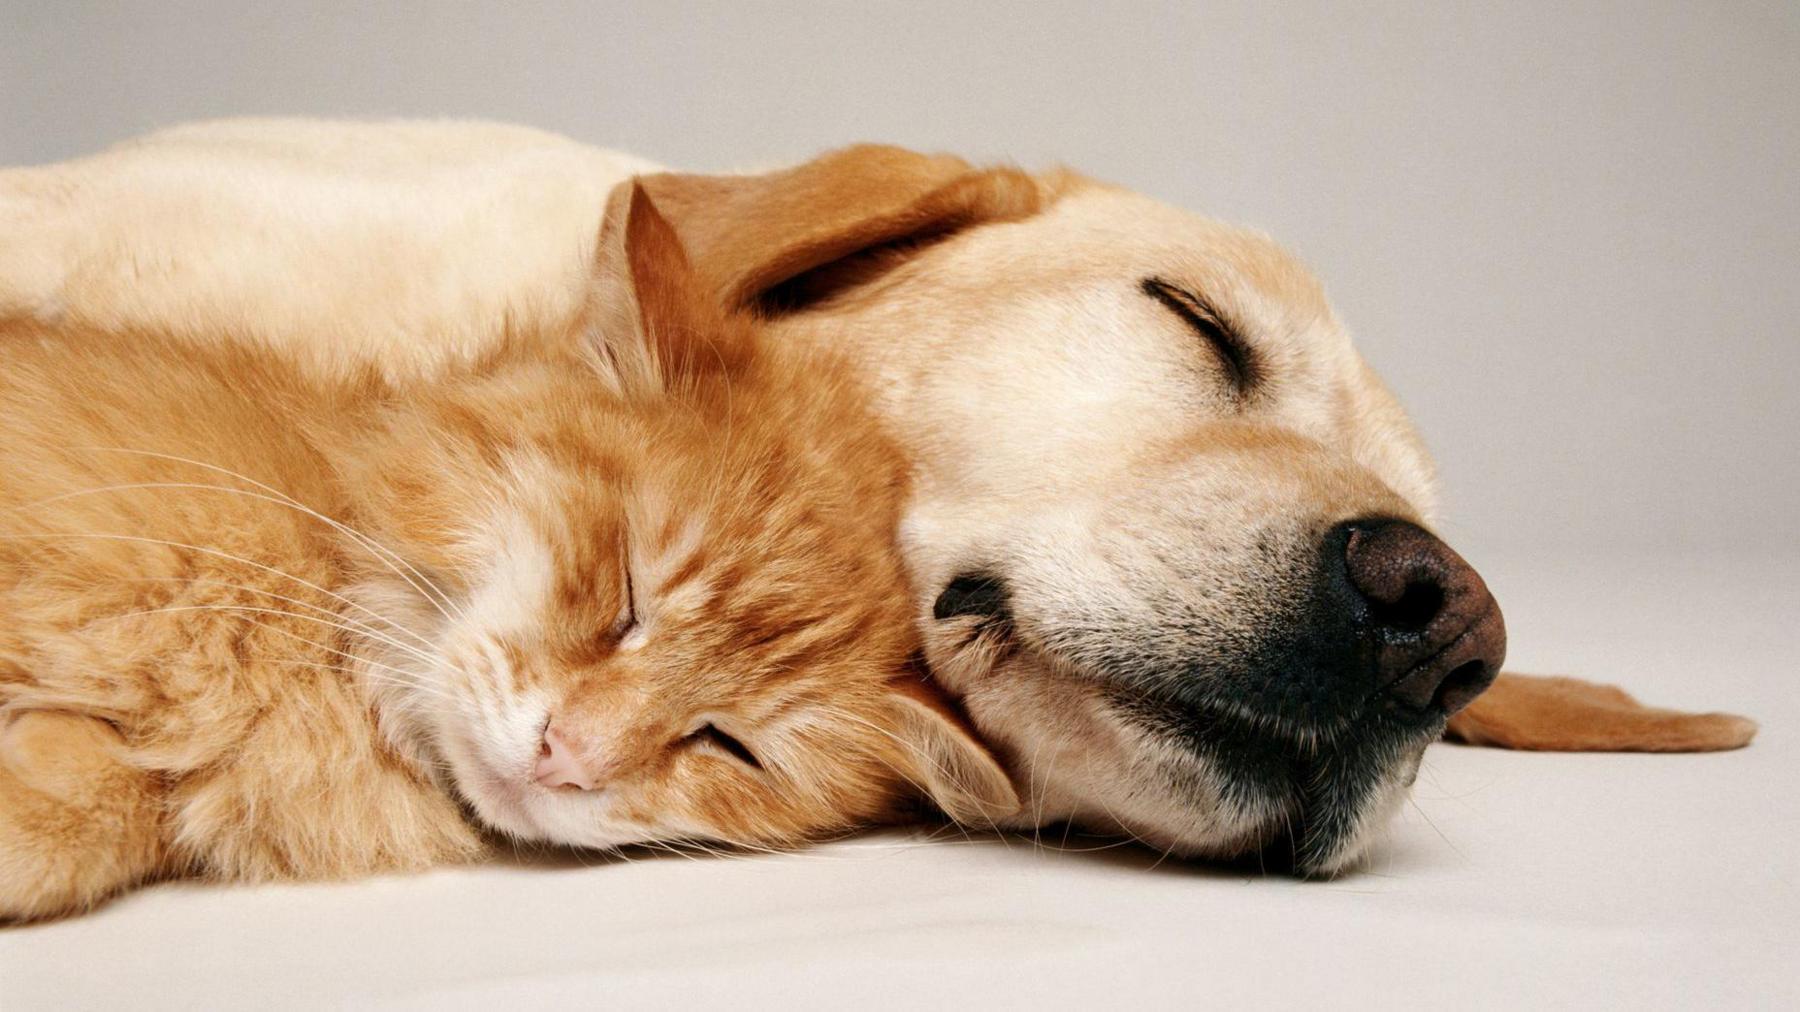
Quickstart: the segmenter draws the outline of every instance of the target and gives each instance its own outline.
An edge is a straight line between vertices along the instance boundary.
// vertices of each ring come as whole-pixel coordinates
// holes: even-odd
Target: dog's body
[[[616,183],[656,165],[529,129],[476,123],[347,124],[300,121],[234,121],[181,127],[66,165],[0,171],[0,316],[96,324],[99,328],[152,329],[172,324],[193,333],[232,334],[286,348],[325,369],[344,370],[373,362],[394,378],[427,373],[456,355],[472,359],[494,343],[504,324],[521,331],[565,323],[576,315],[607,195]]]
[[[1310,276],[1267,240],[1065,172],[1034,176],[882,148],[856,148],[765,176],[654,176],[645,181],[725,300],[761,309],[788,338],[846,349],[874,381],[883,416],[910,451],[918,487],[902,531],[931,664],[1010,761],[1032,823],[1071,819],[1187,853],[1240,854],[1299,822],[1292,844],[1303,869],[1329,872],[1351,861],[1409,782],[1421,749],[1498,665],[1498,615],[1467,567],[1422,530],[1435,511],[1430,464],[1402,411],[1357,355]],[[324,370],[374,363],[397,380],[476,352],[511,327],[551,328],[571,320],[607,190],[650,164],[532,131],[467,123],[372,125],[242,120],[173,130],[80,162],[0,174],[0,312],[119,329],[153,323],[287,347]],[[1482,740],[1531,747],[1724,747],[1748,740],[1748,722],[1596,708],[1577,695],[1549,707],[1468,713]],[[1357,563],[1380,538],[1405,543],[1406,566],[1429,568],[1439,602],[1405,630],[1369,618],[1387,604],[1373,586],[1399,562]]]

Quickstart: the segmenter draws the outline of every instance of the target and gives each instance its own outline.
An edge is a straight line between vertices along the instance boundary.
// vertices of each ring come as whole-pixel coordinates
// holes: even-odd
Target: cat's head
[[[674,234],[641,190],[629,183],[614,195],[600,239],[588,312],[576,336],[501,353],[468,376],[410,395],[395,406],[346,479],[383,550],[348,544],[366,572],[356,594],[361,606],[396,623],[370,650],[364,673],[391,739],[444,775],[484,823],[518,837],[595,847],[692,838],[758,845],[798,842],[893,817],[924,796],[963,822],[1000,818],[1019,804],[1003,771],[921,673],[894,532],[904,468],[834,364],[758,346],[755,320],[725,312],[692,275]]]

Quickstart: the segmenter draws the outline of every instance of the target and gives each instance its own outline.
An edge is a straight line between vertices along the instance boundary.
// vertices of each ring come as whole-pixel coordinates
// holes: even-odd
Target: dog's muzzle
[[[1269,639],[1237,680],[1228,680],[1223,701],[1241,750],[1207,749],[1222,769],[1253,794],[1285,799],[1282,834],[1260,855],[1264,862],[1307,874],[1334,871],[1365,832],[1382,799],[1409,786],[1425,745],[1438,736],[1449,716],[1470,704],[1497,677],[1505,652],[1505,626],[1499,607],[1476,571],[1444,542],[1419,526],[1396,519],[1369,519],[1337,525],[1324,538],[1310,600],[1290,629]]]
[[[1255,858],[1265,868],[1286,868],[1308,876],[1343,868],[1380,814],[1409,786],[1425,746],[1440,735],[1449,716],[1469,704],[1494,681],[1504,656],[1505,630],[1500,610],[1477,572],[1444,542],[1414,523],[1390,518],[1364,518],[1334,525],[1290,556],[1289,569],[1269,573],[1264,608],[1242,629],[1193,621],[1172,607],[1153,628],[1057,628],[1032,623],[1030,609],[1019,615],[1007,579],[991,570],[969,570],[950,580],[934,603],[933,618],[964,622],[966,643],[991,635],[1056,658],[1101,692],[1116,716],[1199,763],[1213,793],[1196,792],[1197,805],[1223,804],[1267,828]],[[1176,762],[1165,781],[1180,794],[1195,768]],[[1197,843],[1192,852],[1228,856],[1210,843]]]
[[[1477,572],[1438,538],[1409,521],[1371,517],[1337,525],[1324,533],[1284,607],[1264,616],[1252,638],[1198,648],[1193,662],[1142,677],[1114,679],[1116,712],[1204,760],[1243,812],[1264,812],[1277,834],[1257,856],[1262,865],[1312,874],[1339,869],[1383,806],[1409,785],[1425,746],[1441,734],[1449,715],[1465,707],[1494,681],[1504,656],[1505,630],[1500,610]]]

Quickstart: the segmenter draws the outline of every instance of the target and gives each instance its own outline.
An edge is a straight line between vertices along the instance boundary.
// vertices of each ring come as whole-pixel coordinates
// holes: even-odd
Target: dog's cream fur
[[[376,361],[392,376],[426,373],[452,355],[473,355],[490,343],[503,321],[522,331],[575,314],[608,193],[616,183],[656,165],[526,128],[466,122],[370,124],[274,120],[204,123],[165,131],[82,160],[51,166],[0,171],[0,317],[27,316],[106,328],[178,326],[196,333],[233,333],[291,349],[329,369]]]
[[[654,176],[646,184],[728,300],[765,305],[786,337],[848,349],[880,391],[882,413],[912,453],[918,489],[902,529],[932,664],[1010,761],[1036,825],[1068,818],[1188,853],[1236,853],[1263,841],[1286,811],[1232,800],[1207,761],[1120,719],[1094,678],[1104,672],[1116,688],[1150,672],[1228,664],[1233,638],[1279,618],[1320,529],[1377,512],[1430,523],[1435,507],[1430,463],[1403,412],[1356,353],[1311,276],[1268,240],[1066,172],[1035,175],[868,147],[765,176]],[[483,347],[509,327],[549,328],[572,317],[608,190],[651,164],[535,131],[475,123],[350,124],[276,120],[211,123],[171,130],[77,162],[0,173],[0,315],[64,319],[100,327],[175,326],[286,347],[326,370],[375,363],[392,378],[419,375]],[[1213,348],[1138,285],[1151,276],[1197,291],[1254,346],[1266,380],[1244,398],[1232,394]],[[951,578],[976,569],[1006,578],[1014,636],[1002,646],[975,636],[966,620],[935,621],[931,603]],[[1395,754],[1314,870],[1332,870],[1352,860],[1410,781],[1418,755]],[[1490,741],[1517,733],[1500,714],[1483,726]],[[799,284],[804,312],[784,309]]]

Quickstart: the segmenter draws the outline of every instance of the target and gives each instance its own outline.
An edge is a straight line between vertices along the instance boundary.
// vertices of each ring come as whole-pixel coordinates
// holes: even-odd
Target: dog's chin
[[[1136,698],[1119,706],[1120,716],[1205,771],[1207,791],[1219,811],[1236,817],[1224,820],[1248,827],[1226,840],[1170,841],[1167,849],[1188,856],[1221,859],[1266,872],[1330,878],[1355,868],[1402,804],[1415,778],[1426,746],[1441,733],[1442,722],[1372,715],[1326,733],[1299,726],[1286,726],[1222,708],[1194,712]]]
[[[1010,826],[1027,831],[1063,821],[1083,831],[1129,837],[1176,857],[1307,877],[1330,877],[1354,869],[1406,798],[1426,746],[1442,734],[1444,718],[1405,713],[1378,703],[1334,712],[1329,723],[1293,715],[1279,718],[1262,715],[1220,694],[1186,693],[1181,698],[1097,676],[1012,637],[996,637],[975,626],[953,631],[940,622],[939,636],[926,641],[933,671],[964,703],[979,728],[1016,763],[1033,796]]]
[[[1354,870],[1365,860],[1384,828],[1401,808],[1416,770],[1422,747],[1409,759],[1403,759],[1390,768],[1367,773],[1367,784],[1354,799],[1327,790],[1315,792],[1302,785],[1285,802],[1292,814],[1270,825],[1266,837],[1236,860],[1270,873],[1283,873],[1308,878],[1331,878]],[[1328,776],[1329,758],[1319,758],[1300,766],[1303,776],[1319,784]]]

